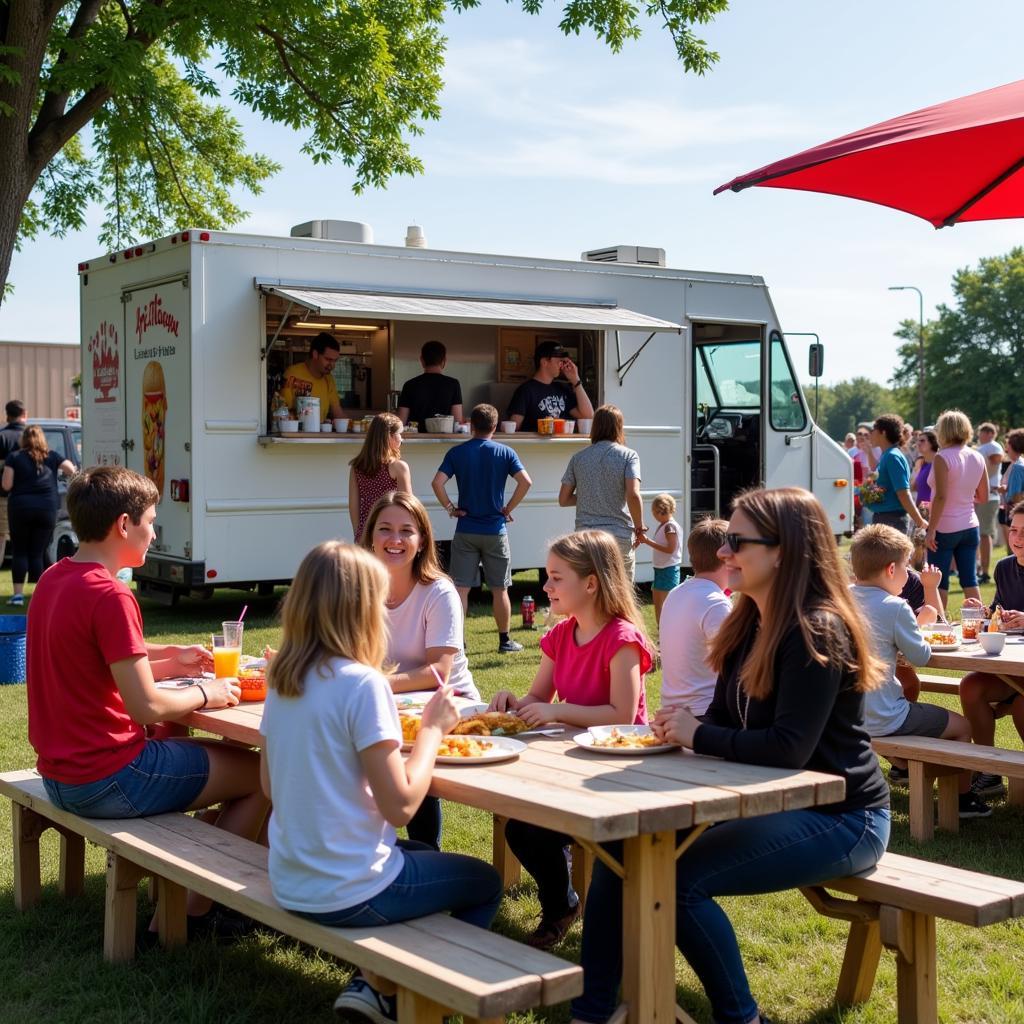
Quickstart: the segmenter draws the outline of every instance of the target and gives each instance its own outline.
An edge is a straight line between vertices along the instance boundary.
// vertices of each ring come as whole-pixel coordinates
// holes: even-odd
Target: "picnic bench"
[[[876,753],[888,759],[901,758],[908,762],[910,799],[910,829],[913,839],[920,841],[931,839],[934,833],[933,784],[938,783],[938,823],[940,828],[955,832],[959,830],[958,799],[958,777],[962,771],[969,770],[1001,775],[1009,778],[1008,803],[1024,807],[1024,752],[950,740],[916,736],[875,737],[871,742]]]
[[[976,928],[1024,916],[1024,882],[1013,881],[886,852],[874,868],[863,874],[835,880],[800,890],[821,914],[850,922],[850,930],[835,999],[840,1007],[865,1002],[870,996],[883,946],[895,952],[897,975],[897,1024],[938,1024],[935,922],[940,918]],[[829,889],[855,897],[852,901],[835,897]]]
[[[945,676],[923,673],[918,673],[921,692],[925,692],[959,697],[960,689],[960,677]]]
[[[446,1015],[460,1012],[469,1023],[495,1024],[511,1012],[562,1003],[582,991],[582,972],[579,966],[440,913],[386,927],[337,929],[323,926],[283,910],[271,896],[265,847],[228,833],[187,814],[175,813],[135,819],[85,819],[60,809],[48,799],[41,778],[33,770],[0,774],[0,793],[12,800],[15,906],[24,912],[41,896],[39,836],[52,827],[60,834],[60,891],[68,897],[82,892],[86,840],[107,850],[104,955],[110,961],[126,961],[134,957],[138,883],[151,876],[157,880],[157,927],[161,944],[172,947],[186,941],[186,894],[191,889],[274,929],[392,982],[397,988],[398,1020],[404,1024],[441,1024]]]

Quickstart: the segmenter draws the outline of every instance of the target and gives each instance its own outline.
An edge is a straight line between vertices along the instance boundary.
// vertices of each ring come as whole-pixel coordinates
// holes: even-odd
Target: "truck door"
[[[694,446],[691,455],[691,519],[709,515],[728,517],[733,497],[740,491],[759,484],[764,480],[762,394],[763,330],[759,325],[693,322],[693,396],[692,405]]]
[[[764,406],[764,481],[771,487],[794,486],[812,490],[813,425],[800,387],[796,379],[785,343],[779,331],[771,330],[764,355],[764,379],[765,383]]]
[[[127,354],[125,408],[126,464],[154,481],[161,495],[156,525],[157,537],[151,551],[173,557],[191,558],[191,533],[190,504],[171,499],[170,480],[191,480],[189,309],[188,276],[182,276],[122,293]]]

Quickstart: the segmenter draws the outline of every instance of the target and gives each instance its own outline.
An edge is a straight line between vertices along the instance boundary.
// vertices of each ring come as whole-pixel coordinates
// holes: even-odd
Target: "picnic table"
[[[986,655],[978,643],[965,643],[953,651],[933,651],[928,662],[928,668],[948,669],[963,672],[982,672],[996,676],[1019,693],[1024,694],[1024,636],[1008,636],[1002,653],[998,655]]]
[[[746,765],[682,752],[634,756],[591,753],[574,746],[572,735],[582,730],[569,726],[563,737],[524,736],[527,747],[517,760],[504,763],[434,767],[431,795],[569,834],[623,879],[624,920],[623,933],[623,1014],[614,1018],[634,1024],[668,1024],[691,1019],[675,1004],[675,860],[713,822],[833,803],[844,798],[844,779],[821,773]],[[259,747],[262,702],[225,709],[194,712],[181,721],[201,731]],[[623,861],[615,861],[600,844],[615,840],[623,841]],[[680,840],[677,830],[689,830]]]

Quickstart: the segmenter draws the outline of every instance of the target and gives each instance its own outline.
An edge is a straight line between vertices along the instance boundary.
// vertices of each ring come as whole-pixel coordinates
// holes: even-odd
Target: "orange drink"
[[[218,678],[233,677],[237,678],[239,670],[241,651],[240,647],[227,647],[223,645],[223,638],[218,637],[214,639],[220,643],[215,642],[213,651],[214,669],[214,675]]]

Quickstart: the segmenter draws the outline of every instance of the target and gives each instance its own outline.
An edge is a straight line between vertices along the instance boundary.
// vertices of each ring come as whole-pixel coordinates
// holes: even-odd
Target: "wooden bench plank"
[[[887,758],[894,757],[936,765],[983,771],[1024,779],[1024,751],[935,738],[915,736],[874,737],[872,744],[876,752]]]
[[[958,696],[960,691],[960,677],[942,676],[918,673],[921,692]]]

